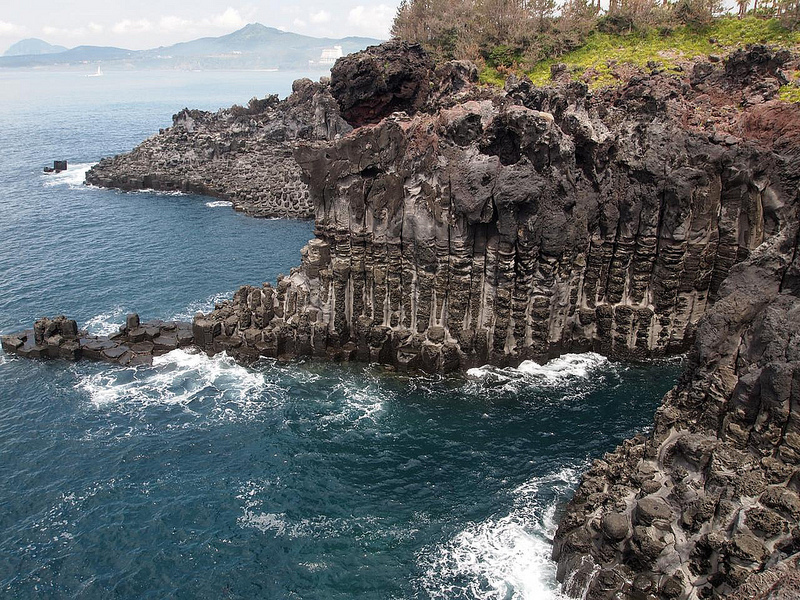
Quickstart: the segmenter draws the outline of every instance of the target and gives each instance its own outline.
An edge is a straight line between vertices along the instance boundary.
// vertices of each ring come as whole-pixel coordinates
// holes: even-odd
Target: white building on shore
[[[324,65],[331,66],[335,63],[337,59],[343,56],[342,46],[337,45],[332,48],[325,48],[322,50],[320,58],[318,62],[319,65]]]

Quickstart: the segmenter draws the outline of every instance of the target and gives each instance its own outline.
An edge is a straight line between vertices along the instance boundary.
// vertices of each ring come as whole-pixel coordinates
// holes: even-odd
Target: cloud
[[[74,28],[61,28],[50,26],[43,26],[42,31],[46,36],[58,36],[74,38],[80,37],[86,34],[86,29],[82,27]]]
[[[368,35],[380,38],[386,38],[390,37],[391,24],[395,14],[396,9],[390,6],[383,4],[375,6],[370,6],[358,5],[349,11],[347,21],[352,26],[361,34]]]
[[[112,30],[113,32],[118,34],[141,33],[149,32],[153,30],[153,25],[149,20],[145,19],[132,20],[126,19],[113,25]]]
[[[331,17],[330,13],[324,10],[318,11],[309,15],[310,22],[316,24],[321,24],[326,23],[330,21]]]
[[[238,10],[237,10],[229,6],[223,13],[213,18],[212,23],[219,28],[230,29],[238,29],[247,25],[247,21],[242,17]]]
[[[160,18],[158,25],[159,30],[165,32],[179,32],[194,29],[194,24],[192,21],[172,15],[168,15]]]
[[[27,28],[12,23],[0,20],[0,35],[23,35]]]
[[[297,18],[293,20],[293,25],[298,28],[304,28],[308,25],[307,24],[304,20]]]
[[[93,33],[100,33],[104,31],[104,26],[100,24],[98,24],[94,22],[89,22],[88,25],[88,29]]]

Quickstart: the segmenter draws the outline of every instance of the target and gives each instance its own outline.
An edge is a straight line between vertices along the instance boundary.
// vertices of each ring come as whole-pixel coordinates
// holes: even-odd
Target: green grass
[[[800,88],[796,85],[785,85],[780,88],[779,95],[780,99],[786,102],[795,103],[800,103]]]
[[[505,83],[506,75],[501,73],[492,67],[486,66],[479,74],[479,83],[486,85],[491,85],[499,87],[503,87]]]
[[[575,80],[590,68],[597,72],[591,83],[592,87],[598,87],[614,83],[611,61],[645,67],[648,61],[656,61],[666,68],[674,68],[679,61],[702,55],[723,53],[746,43],[765,43],[783,46],[792,46],[800,44],[800,31],[793,32],[784,28],[775,20],[764,20],[751,17],[740,19],[726,16],[703,28],[679,27],[667,33],[652,30],[624,35],[618,35],[595,32],[591,33],[583,46],[560,57],[539,62],[526,72],[535,84],[544,85],[550,80],[550,66],[557,62],[566,63]],[[489,83],[504,79],[498,72],[490,73],[485,68],[480,80]]]

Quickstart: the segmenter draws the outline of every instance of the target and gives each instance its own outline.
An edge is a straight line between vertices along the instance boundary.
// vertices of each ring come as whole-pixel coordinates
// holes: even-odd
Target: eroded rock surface
[[[309,218],[313,216],[313,206],[299,168],[292,156],[292,148],[300,140],[332,139],[352,129],[339,115],[338,106],[329,93],[328,84],[303,79],[294,82],[292,94],[282,102],[275,95],[249,104],[247,108],[235,107],[214,113],[186,109],[173,116],[173,125],[145,141],[129,153],[102,160],[86,174],[86,183],[130,191],[148,189],[203,194],[231,201],[236,209],[257,217]]]
[[[192,346],[194,341],[191,324],[186,322],[154,320],[142,323],[136,313],[127,316],[126,323],[115,333],[108,336],[91,334],[78,328],[77,322],[60,315],[52,319],[45,317],[37,320],[32,329],[14,334],[2,336],[2,347],[5,352],[27,358],[53,358],[74,361],[81,359],[89,359],[120,364],[124,366],[151,364],[153,357],[162,355],[176,349]]]
[[[303,250],[303,264],[273,287],[245,288],[209,315],[196,320],[196,336],[208,351],[228,350],[242,356],[313,355],[372,360],[402,367],[450,370],[480,364],[515,364],[525,359],[542,359],[567,351],[594,350],[613,357],[642,358],[682,352],[690,347],[699,319],[716,299],[731,267],[782,230],[797,189],[784,156],[762,142],[686,126],[685,119],[697,90],[671,76],[640,76],[619,89],[595,95],[579,82],[543,89],[512,81],[506,93],[492,93],[469,84],[470,72],[463,69],[458,93],[429,96],[427,102],[358,128],[337,140],[302,144],[294,151],[316,206],[316,238]],[[366,58],[350,57],[337,63],[331,88],[346,85],[334,76],[395,61],[378,59],[374,48]],[[348,96],[350,111],[366,115],[373,105],[367,94]],[[721,63],[707,76],[743,93]],[[411,73],[432,73],[411,62]],[[367,105],[359,113],[358,97]]]

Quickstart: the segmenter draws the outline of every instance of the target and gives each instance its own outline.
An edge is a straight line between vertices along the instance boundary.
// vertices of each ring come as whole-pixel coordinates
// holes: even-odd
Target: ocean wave
[[[241,487],[236,497],[242,504],[242,514],[236,521],[242,529],[253,529],[276,538],[295,539],[306,538],[316,540],[349,537],[362,541],[376,541],[380,540],[394,542],[411,539],[420,531],[416,525],[425,521],[424,515],[408,524],[392,524],[387,522],[387,518],[370,515],[354,516],[346,518],[317,515],[301,518],[292,518],[284,512],[268,512],[264,510],[273,487],[283,487],[283,481],[279,478],[262,482],[248,481]]]
[[[513,392],[521,385],[528,385],[532,384],[542,387],[554,387],[572,383],[576,380],[586,380],[599,368],[606,367],[609,363],[608,359],[596,353],[591,352],[580,354],[565,354],[549,361],[543,365],[530,360],[523,361],[518,367],[499,368],[488,365],[469,369],[466,376],[483,385],[500,386],[510,387]]]
[[[138,194],[149,194],[163,196],[184,196],[189,194],[178,190],[157,190],[153,188],[142,188],[140,189],[130,190],[125,193]]]
[[[214,208],[221,207],[232,207],[233,203],[229,201],[221,200],[217,200],[211,201],[205,203],[206,207]]]
[[[211,419],[231,421],[249,420],[273,404],[264,401],[263,394],[267,387],[263,375],[240,365],[224,353],[211,357],[203,353],[179,349],[153,359],[153,367],[110,367],[94,374],[79,377],[78,387],[88,394],[90,400],[96,408],[116,407],[122,410],[135,410],[155,405],[181,405],[193,412],[206,412]],[[201,408],[206,401],[210,403],[210,408]]]
[[[458,598],[482,600],[555,600],[564,598],[556,586],[556,565],[551,559],[552,539],[557,526],[555,515],[557,507],[578,482],[580,469],[565,468],[557,472],[532,479],[512,492],[513,506],[508,514],[491,517],[484,521],[470,524],[450,541],[432,551],[423,551],[419,558],[425,572],[418,585],[434,600]]]
[[[106,336],[117,332],[120,326],[124,321],[128,311],[120,306],[116,306],[108,312],[97,315],[86,321],[85,326],[88,332],[93,335]]]
[[[170,320],[185,321],[192,321],[197,312],[207,313],[212,311],[216,303],[226,299],[230,299],[233,295],[234,291],[224,291],[212,295],[203,300],[193,301],[183,309],[171,316]]]
[[[340,408],[322,417],[320,421],[324,424],[346,421],[356,426],[362,421],[369,421],[376,422],[384,407],[384,403],[390,394],[386,391],[381,389],[378,381],[364,382],[362,378],[354,379],[346,378],[336,384],[328,394],[328,399],[334,403],[340,405]]]
[[[81,163],[69,164],[66,170],[59,173],[42,173],[43,184],[45,187],[62,186],[67,186],[73,189],[81,189],[85,188],[84,184],[86,172],[92,167],[98,163],[93,162],[91,163]]]

